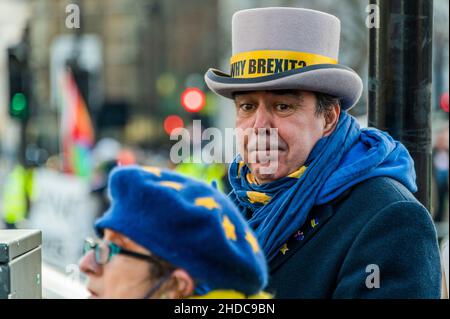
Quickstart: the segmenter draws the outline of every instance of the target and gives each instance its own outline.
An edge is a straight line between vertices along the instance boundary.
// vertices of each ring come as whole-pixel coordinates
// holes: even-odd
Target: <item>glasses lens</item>
[[[83,246],[83,255],[87,254],[89,251],[95,248],[95,242],[94,244],[93,240],[89,239],[85,239]]]
[[[107,243],[100,243],[96,246],[95,253],[95,258],[97,263],[101,265],[102,265],[106,264],[109,260],[110,251],[109,247]]]

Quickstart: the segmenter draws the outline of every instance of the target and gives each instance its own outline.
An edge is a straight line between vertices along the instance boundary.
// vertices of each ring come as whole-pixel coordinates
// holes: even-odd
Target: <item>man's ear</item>
[[[185,270],[181,269],[176,269],[171,276],[171,283],[167,290],[165,294],[168,298],[172,299],[176,299],[185,298],[193,295],[194,289],[194,281],[191,277]]]
[[[334,130],[338,122],[341,110],[340,111],[340,106],[336,104],[329,111],[325,112],[324,116],[325,116],[324,136],[327,136],[331,134]]]

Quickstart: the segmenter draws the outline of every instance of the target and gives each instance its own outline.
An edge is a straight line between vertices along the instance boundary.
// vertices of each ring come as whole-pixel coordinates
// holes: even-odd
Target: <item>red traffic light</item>
[[[176,115],[170,115],[166,117],[164,121],[164,129],[169,136],[175,129],[182,128],[184,127],[184,123],[181,117],[180,117]]]
[[[440,100],[440,106],[443,111],[447,113],[449,112],[449,94],[450,93],[446,92],[442,94]]]
[[[184,90],[184,91],[181,95],[181,103],[184,108],[189,112],[198,112],[204,107],[206,99],[205,96],[204,92],[197,88],[188,88]]]

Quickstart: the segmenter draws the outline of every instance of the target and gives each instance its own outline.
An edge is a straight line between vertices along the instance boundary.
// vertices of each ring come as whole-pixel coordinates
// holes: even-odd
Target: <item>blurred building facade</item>
[[[172,0],[81,0],[77,1],[59,0],[31,0],[30,5],[33,13],[29,21],[32,71],[36,103],[35,120],[29,129],[32,133],[43,134],[44,146],[54,152],[57,147],[58,125],[58,111],[52,96],[51,54],[56,38],[67,35],[72,36],[74,50],[78,45],[75,39],[90,35],[96,36],[101,45],[101,66],[95,78],[94,92],[89,92],[94,98],[95,103],[88,103],[89,109],[97,125],[97,137],[112,136],[123,142],[140,144],[151,147],[160,143],[162,138],[167,139],[162,127],[162,118],[165,114],[164,103],[175,109],[178,105],[179,95],[186,85],[186,79],[189,75],[203,72],[208,66],[217,65],[217,2],[197,0],[183,2]],[[80,28],[69,29],[66,25],[66,20],[70,13],[65,11],[69,4],[77,4],[80,9]],[[174,86],[171,93],[159,94],[157,80],[164,75],[170,79],[168,85]],[[118,113],[114,121],[114,112]]]

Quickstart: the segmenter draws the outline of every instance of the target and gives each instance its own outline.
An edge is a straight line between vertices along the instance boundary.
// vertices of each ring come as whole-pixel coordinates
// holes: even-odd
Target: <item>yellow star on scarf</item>
[[[240,176],[240,171],[241,169],[244,165],[244,161],[240,161],[238,165],[237,177],[239,178]]]
[[[183,185],[181,183],[170,181],[162,181],[158,184],[171,188],[172,188],[178,191],[183,188]]]
[[[245,238],[249,244],[250,244],[252,248],[254,253],[257,253],[260,249],[259,250],[259,245],[256,239],[251,232],[247,230]]]
[[[295,178],[299,178],[303,175],[307,168],[306,166],[303,166],[294,172],[288,175],[287,177]]]
[[[258,203],[267,204],[271,199],[272,198],[264,193],[253,191],[247,191],[247,196],[250,202],[253,203]]]
[[[252,184],[257,184],[257,182],[253,174],[249,173],[246,176],[247,181]]]
[[[226,215],[223,219],[222,226],[225,232],[225,234],[226,238],[236,241],[237,239],[237,237],[235,231],[235,227],[234,225]]]
[[[215,208],[220,208],[220,205],[211,197],[200,197],[202,198],[197,198],[195,201],[195,205],[198,206],[202,206],[210,210],[214,209]]]
[[[287,245],[287,243],[285,243],[280,249],[281,252],[284,256],[286,253],[289,249]]]
[[[148,166],[144,166],[143,169],[148,172],[153,174],[159,177],[161,177],[161,169],[156,167]]]
[[[314,219],[311,219],[311,224],[312,228],[314,228],[320,224],[318,223],[316,218],[312,218]]]

